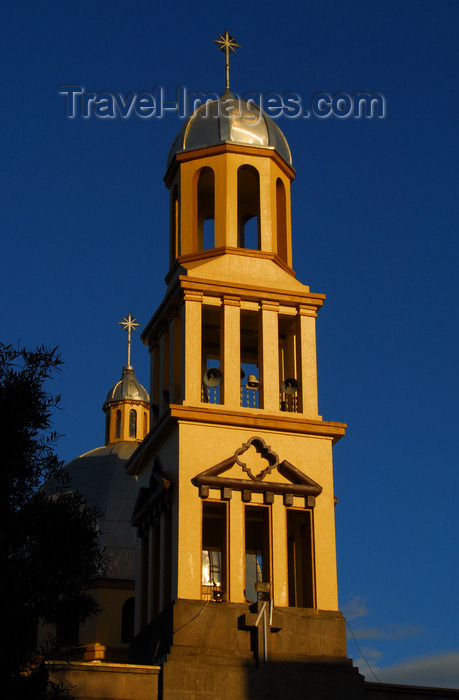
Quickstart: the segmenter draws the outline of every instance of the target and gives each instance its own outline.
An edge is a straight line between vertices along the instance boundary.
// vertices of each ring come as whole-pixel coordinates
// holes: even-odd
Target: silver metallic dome
[[[130,457],[138,446],[137,442],[121,442],[92,450],[67,463],[64,470],[70,477],[70,482],[65,491],[77,491],[84,494],[89,505],[98,507],[103,512],[98,522],[101,536],[101,543],[104,548],[109,565],[108,578],[129,580],[135,578],[136,532],[130,522],[138,491],[134,477],[126,474],[125,467]],[[54,479],[45,485],[45,493],[52,494],[57,490],[59,485]]]
[[[286,139],[282,132],[272,119],[262,112],[255,103],[236,98],[230,91],[225,91],[220,99],[201,105],[185,122],[173,143],[169,152],[167,164],[168,169],[177,153],[212,146],[223,143],[233,143],[273,149],[291,166],[292,162],[290,150]]]
[[[108,393],[104,406],[110,403],[120,401],[124,399],[137,400],[143,401],[149,403],[149,396],[146,390],[137,379],[134,370],[131,364],[123,367],[121,379],[112,387]]]

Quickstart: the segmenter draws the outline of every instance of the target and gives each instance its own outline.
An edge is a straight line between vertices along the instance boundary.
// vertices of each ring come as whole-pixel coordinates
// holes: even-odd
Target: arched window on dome
[[[137,414],[134,408],[129,411],[129,437],[132,438],[136,438],[137,430]]]
[[[116,411],[115,420],[115,438],[119,439],[121,436],[121,412],[119,409]]]
[[[259,174],[255,167],[244,165],[238,168],[237,180],[238,222],[238,247],[247,248],[254,250],[260,250],[261,245],[260,228],[260,191]]]
[[[286,219],[287,215],[286,204],[286,196],[285,187],[281,179],[277,177],[276,186],[276,205],[277,251],[278,256],[286,263],[288,258],[287,253],[287,224]]]
[[[210,167],[205,167],[200,171],[197,183],[197,222],[196,226],[197,232],[197,247],[198,251],[206,250],[215,247],[215,177],[214,172]]]

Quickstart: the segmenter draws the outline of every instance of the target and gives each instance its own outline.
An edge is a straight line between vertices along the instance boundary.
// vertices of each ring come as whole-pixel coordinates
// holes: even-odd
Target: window
[[[134,597],[129,597],[125,602],[122,609],[121,634],[121,643],[130,643],[134,636],[134,621],[135,601]]]
[[[118,440],[121,436],[121,412],[119,409],[116,411],[115,422],[115,436]]]
[[[214,225],[215,211],[214,195],[215,185],[215,179],[213,170],[209,167],[205,167],[200,171],[197,187],[197,250],[200,251],[215,247]]]
[[[287,535],[288,557],[288,588],[289,606],[310,608],[314,607],[313,551],[312,540],[312,510],[298,510],[287,508]]]
[[[129,412],[129,437],[132,438],[136,438],[137,428],[137,414],[135,410],[131,409]]]
[[[253,166],[245,165],[239,168],[237,173],[238,179],[237,187],[238,209],[238,246],[244,248],[259,250],[261,248],[260,241],[260,196],[259,173]]]
[[[212,502],[204,501],[203,506],[202,533],[202,594],[203,600],[223,594],[227,589],[227,503]]]
[[[255,584],[258,582],[271,582],[270,531],[270,508],[267,506],[245,506],[245,597],[250,602],[257,602],[259,594],[255,591]]]
[[[177,185],[175,185],[172,192],[170,217],[171,231],[170,258],[170,264],[172,265],[174,261],[180,254],[180,245],[179,222],[179,211],[178,192]]]
[[[286,194],[284,184],[279,177],[276,182],[276,202],[277,236],[277,253],[284,262],[287,262],[287,233],[286,210]]]

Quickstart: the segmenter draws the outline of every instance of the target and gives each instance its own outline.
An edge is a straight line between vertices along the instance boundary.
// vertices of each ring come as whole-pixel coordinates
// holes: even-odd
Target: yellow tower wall
[[[244,443],[254,435],[262,437],[281,460],[286,459],[323,487],[323,491],[316,499],[314,511],[314,546],[316,607],[325,610],[338,610],[335,535],[333,479],[332,472],[331,439],[324,437],[305,437],[287,433],[244,430],[237,428],[202,425],[182,423],[179,428],[179,451],[180,469],[178,489],[178,598],[200,598],[202,503],[197,487],[191,481],[200,472],[228,458]],[[240,493],[234,490],[230,503],[230,582],[229,601],[234,602],[245,602],[243,569],[244,533],[243,510]],[[281,495],[275,494],[272,510],[272,530],[275,534],[272,545],[273,579],[273,596],[275,605],[283,606],[287,605],[286,517]],[[304,506],[304,498],[297,497],[298,506]],[[253,502],[263,502],[258,493]],[[278,474],[274,480],[283,480]],[[240,469],[240,478],[245,476]]]

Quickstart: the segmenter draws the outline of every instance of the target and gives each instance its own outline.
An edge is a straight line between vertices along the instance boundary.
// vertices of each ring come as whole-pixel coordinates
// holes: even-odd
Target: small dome
[[[109,403],[116,402],[127,399],[143,401],[149,403],[149,396],[146,390],[137,379],[133,367],[129,365],[123,367],[122,376],[120,380],[112,387],[108,393],[104,407]]]
[[[236,98],[230,91],[226,91],[220,99],[201,105],[185,122],[173,143],[169,152],[167,165],[168,169],[177,153],[212,146],[223,143],[232,143],[272,149],[276,151],[288,165],[292,165],[291,153],[286,139],[282,132],[272,119],[262,112],[255,103]]]

